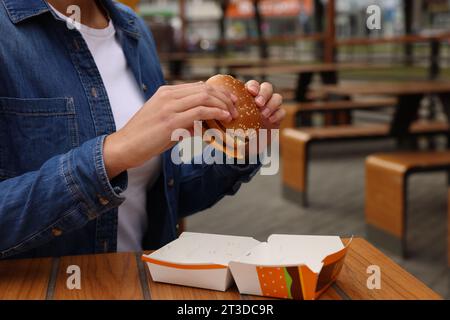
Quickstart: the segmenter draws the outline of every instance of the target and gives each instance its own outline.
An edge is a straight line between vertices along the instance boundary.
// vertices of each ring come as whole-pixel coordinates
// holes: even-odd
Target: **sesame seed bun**
[[[228,75],[215,75],[206,81],[206,84],[224,89],[229,92],[235,95],[238,99],[235,104],[236,108],[239,113],[239,117],[227,123],[214,120],[205,121],[205,125],[206,129],[216,129],[220,131],[223,137],[227,137],[224,142],[217,139],[213,139],[210,142],[214,147],[232,157],[240,159],[244,158],[244,151],[248,152],[248,145],[250,140],[257,137],[258,132],[262,125],[262,120],[261,115],[254,98],[248,91],[244,83]],[[227,129],[234,130],[238,130],[232,138],[226,131]]]

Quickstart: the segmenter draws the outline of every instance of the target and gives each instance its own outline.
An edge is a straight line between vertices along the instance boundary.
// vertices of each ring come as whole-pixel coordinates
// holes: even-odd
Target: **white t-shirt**
[[[108,26],[104,29],[94,29],[80,24],[79,30],[87,44],[99,71],[107,92],[117,130],[121,129],[129,120],[145,103],[145,99],[135,78],[128,65],[121,46],[115,36],[116,32],[111,19]],[[140,167],[128,170],[128,187],[123,195],[127,198],[119,208],[118,213],[118,244],[117,248],[118,252],[129,251],[142,251],[142,241],[148,225],[148,219],[146,209],[146,189],[154,184],[161,171],[161,157],[157,156]],[[67,17],[53,8],[58,16],[67,21]]]

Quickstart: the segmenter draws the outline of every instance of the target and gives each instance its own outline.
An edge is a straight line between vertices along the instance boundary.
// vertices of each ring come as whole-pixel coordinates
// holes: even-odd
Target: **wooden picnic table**
[[[431,94],[436,95],[441,99],[447,116],[450,116],[450,82],[430,80],[430,81],[377,82],[353,83],[348,83],[336,85],[328,85],[315,89],[315,92],[319,94],[348,97],[355,96],[394,96],[399,100],[391,124],[390,134],[398,138],[401,147],[410,147],[409,130],[413,121],[417,119],[417,115],[421,101],[425,96]]]
[[[297,83],[295,96],[295,100],[299,102],[307,101],[307,94],[309,90],[313,75],[318,74],[320,75],[322,83],[326,85],[337,84],[338,82],[338,72],[344,70],[354,70],[372,68],[379,68],[385,66],[374,65],[370,65],[366,63],[330,63],[294,64],[289,64],[257,67],[241,68],[233,70],[232,73],[243,78],[248,79],[256,77],[260,77],[264,79],[267,76],[292,74],[297,75]]]
[[[450,40],[450,32],[432,32],[430,33],[414,34],[390,37],[370,38],[361,38],[339,39],[335,42],[337,46],[350,45],[364,45],[364,46],[380,44],[408,44],[426,42],[430,43],[430,49],[429,58],[430,62],[428,71],[430,80],[434,80],[438,78],[441,68],[440,64],[441,46],[442,43]]]
[[[289,63],[288,61],[283,59],[267,58],[268,59],[256,58],[249,59],[243,58],[211,57],[205,57],[193,56],[187,53],[174,53],[170,54],[159,55],[161,61],[169,64],[170,73],[169,77],[182,77],[187,64],[194,67],[204,67],[215,68],[216,73],[224,72],[223,73],[231,74],[236,70],[241,68],[281,65]]]
[[[0,261],[0,299],[27,300],[37,299],[44,300],[96,300],[100,299],[127,300],[196,299],[249,300],[264,298],[239,294],[235,286],[225,292],[221,292],[153,282],[147,267],[141,260],[141,253],[113,253],[105,254],[36,259],[10,260]],[[320,299],[342,300],[355,299],[441,299],[441,297],[362,238],[354,238],[340,275],[336,283],[323,294]],[[81,271],[81,289],[69,290],[66,285],[68,277],[67,268],[73,265],[79,266]],[[366,284],[369,276],[367,270],[369,266],[379,266],[381,273],[381,289],[369,289]]]

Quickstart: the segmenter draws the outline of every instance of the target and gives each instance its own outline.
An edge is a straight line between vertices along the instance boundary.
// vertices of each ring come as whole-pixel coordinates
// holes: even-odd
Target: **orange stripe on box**
[[[172,263],[154,259],[149,257],[143,256],[142,255],[142,260],[146,262],[158,265],[167,267],[180,269],[195,270],[202,270],[223,269],[227,269],[227,266],[218,264],[196,265],[187,265]]]
[[[317,274],[310,270],[307,266],[303,265],[298,266],[300,276],[303,295],[304,300],[314,300],[315,298],[315,290],[317,283],[318,278],[318,274]]]

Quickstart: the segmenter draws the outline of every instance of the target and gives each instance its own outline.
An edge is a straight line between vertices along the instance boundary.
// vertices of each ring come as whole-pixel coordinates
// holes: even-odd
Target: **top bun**
[[[244,135],[237,134],[233,137],[234,145],[230,146],[222,141],[212,141],[213,146],[231,156],[237,158],[242,158],[243,156],[239,150],[242,144],[249,144],[251,130],[254,136],[262,126],[262,120],[261,115],[254,98],[248,91],[244,83],[229,75],[215,75],[206,81],[206,84],[220,88],[236,96],[238,100],[235,104],[235,106],[239,114],[238,118],[234,119],[228,123],[214,120],[205,121],[207,128],[216,129],[222,132],[224,138],[226,135],[226,129],[244,131]],[[229,140],[225,141],[229,144]]]

